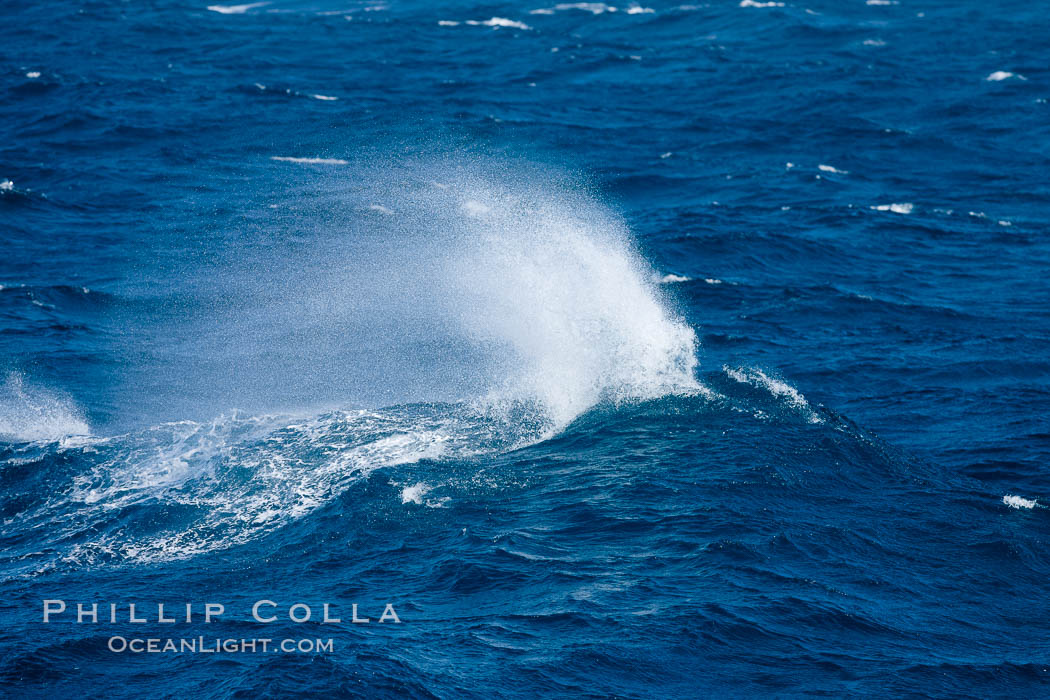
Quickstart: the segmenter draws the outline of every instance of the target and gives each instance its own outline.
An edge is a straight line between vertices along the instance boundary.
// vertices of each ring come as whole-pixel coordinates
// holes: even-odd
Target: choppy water
[[[1047,611],[1050,367],[1047,12],[1037,3],[859,2],[662,4],[272,3],[234,5],[42,3],[0,9],[0,468],[0,689],[9,696],[264,697],[317,694],[381,697],[651,697],[831,695],[1003,696],[1046,692],[1050,654]],[[137,654],[108,651],[110,636],[333,638],[331,653]],[[227,612],[215,623],[130,623],[41,621],[42,600],[143,606],[224,603]],[[338,605],[344,624],[290,623],[288,605]],[[277,622],[256,624],[247,613],[260,598],[279,602]],[[377,624],[387,602],[395,605],[402,624]],[[372,624],[346,623],[355,602]]]

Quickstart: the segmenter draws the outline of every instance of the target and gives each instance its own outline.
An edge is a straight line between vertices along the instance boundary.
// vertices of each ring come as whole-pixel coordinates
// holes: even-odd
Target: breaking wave
[[[599,402],[655,398],[671,393],[697,391],[695,331],[671,314],[654,280],[654,273],[632,248],[627,230],[591,202],[554,197],[535,191],[507,192],[476,182],[441,191],[460,214],[462,253],[447,260],[448,292],[455,300],[453,314],[469,339],[502,355],[503,371],[484,399],[491,405],[534,404],[551,430],[557,430]]]
[[[376,469],[426,460],[457,459],[518,448],[551,437],[593,407],[703,391],[697,380],[696,333],[670,310],[654,271],[634,249],[627,227],[584,191],[525,178],[496,178],[458,168],[454,175],[426,170],[352,189],[328,186],[317,210],[296,215],[297,226],[316,226],[322,252],[267,248],[270,259],[247,255],[218,277],[216,296],[240,301],[187,321],[200,361],[188,364],[173,354],[156,374],[170,379],[174,391],[193,395],[192,385],[219,387],[227,402],[248,398],[240,387],[261,387],[277,399],[319,405],[332,397],[292,393],[315,382],[352,398],[384,386],[396,400],[382,408],[357,408],[349,398],[342,407],[318,409],[285,404],[280,411],[237,411],[219,404],[213,420],[167,420],[107,437],[89,437],[59,446],[53,441],[89,430],[70,402],[48,394],[28,392],[16,376],[8,380],[0,410],[0,431],[14,442],[30,442],[7,455],[8,464],[59,461],[79,465],[76,472],[25,495],[8,523],[27,533],[44,524],[64,545],[57,550],[32,542],[9,553],[28,568],[79,567],[111,562],[182,559],[246,542],[320,508]],[[421,493],[406,492],[406,502],[421,502]],[[223,376],[245,384],[222,384]],[[317,211],[329,213],[318,225]]]

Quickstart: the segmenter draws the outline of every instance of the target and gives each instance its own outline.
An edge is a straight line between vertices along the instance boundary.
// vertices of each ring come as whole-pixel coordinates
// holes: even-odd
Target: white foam
[[[886,46],[886,42],[881,39],[867,39],[863,41],[863,45],[867,46],[876,47],[881,47]]]
[[[495,29],[502,28],[515,28],[523,30],[531,30],[530,26],[522,22],[500,17],[493,17],[489,19],[481,21],[475,20],[468,20],[465,24],[472,25],[479,25],[491,27]]]
[[[655,274],[633,250],[625,229],[585,199],[546,191],[518,191],[476,180],[455,184],[447,194],[458,198],[460,211],[468,202],[470,214],[458,224],[461,240],[447,270],[445,296],[455,300],[454,311],[468,336],[483,346],[507,348],[507,372],[483,401],[493,407],[535,404],[553,432],[599,402],[654,398],[668,393],[697,391],[694,331],[668,312],[654,284]]]
[[[773,396],[784,399],[793,407],[799,410],[807,419],[811,423],[822,423],[823,419],[812,409],[803,395],[796,389],[782,380],[771,377],[762,370],[757,368],[732,368],[728,366],[723,366],[723,371],[731,378],[738,382],[765,389]]]
[[[1027,80],[1023,76],[1007,71],[998,70],[1000,71],[994,71],[985,78],[986,81],[997,82],[1006,80],[1012,78],[1016,78],[1020,80]]]
[[[270,2],[256,2],[247,4],[233,5],[212,5],[207,7],[208,10],[223,14],[244,14],[252,9],[265,6]]]
[[[447,20],[439,20],[438,23],[439,26],[457,26],[461,23],[459,21]]]
[[[1003,498],[1003,503],[1011,508],[1020,509],[1033,509],[1039,503],[1034,499],[1026,499],[1016,495],[1005,495]]]
[[[39,78],[42,74],[38,71],[30,71],[25,74],[26,78],[34,79]]]
[[[894,5],[898,4],[897,0],[866,0],[866,4],[870,6],[887,6]]]
[[[895,213],[907,215],[912,213],[914,206],[912,203],[890,203],[892,204],[871,205],[871,209],[879,211],[887,211]]]
[[[589,12],[595,15],[618,12],[620,10],[615,6],[600,2],[579,2],[577,3],[560,3],[550,8],[542,8],[531,10],[529,14],[538,15],[552,15],[556,12],[561,11],[575,10]],[[624,9],[625,14],[631,15],[656,13],[654,9],[634,3]]]
[[[670,158],[673,154],[673,152],[665,152],[660,155],[660,159],[666,159]]]
[[[3,179],[5,180],[0,181],[0,191],[10,191],[14,189],[14,184],[12,180],[8,179]]]
[[[350,486],[376,469],[440,458],[450,451],[468,455],[484,446],[483,424],[467,415],[348,411],[307,418],[290,416],[224,416],[209,422],[182,421],[155,426],[138,433],[98,440],[87,449],[98,458],[94,468],[75,477],[69,498],[80,504],[69,526],[78,531],[107,518],[110,512],[136,504],[193,506],[194,519],[182,529],[135,536],[102,537],[72,549],[64,559],[81,564],[111,558],[148,562],[181,559],[243,543],[304,516],[334,500]],[[407,490],[410,500],[429,489],[420,484]],[[44,507],[63,507],[60,498]]]
[[[742,7],[767,8],[774,7],[784,7],[786,3],[774,1],[762,2],[754,0],[741,0],[739,6]]]
[[[590,12],[595,15],[616,12],[617,8],[608,4],[599,2],[579,2],[577,3],[561,3],[556,5],[552,8],[534,10],[529,14],[552,14],[556,11],[577,10]]]
[[[818,165],[818,169],[824,172],[839,174],[849,174],[848,171],[838,169],[832,166],[824,164]]]
[[[55,442],[74,435],[89,435],[90,430],[82,414],[68,397],[39,387],[27,386],[22,375],[11,372],[0,389],[0,439],[11,442]]]
[[[401,500],[403,504],[413,503],[419,505],[423,503],[422,498],[430,489],[427,484],[420,482],[411,486],[407,486],[402,489],[401,496]]]
[[[340,98],[334,96],[330,96],[318,94],[312,94],[309,96],[316,100],[325,101],[336,101]]]
[[[271,160],[282,162],[287,162],[303,164],[345,165],[349,164],[348,160],[332,158],[304,157],[271,156]]]
[[[660,284],[664,284],[688,282],[691,278],[684,276],[669,273],[659,278]]]
[[[469,458],[531,444],[555,433],[591,407],[684,394],[711,395],[695,380],[697,334],[669,308],[653,270],[635,250],[626,225],[575,183],[553,184],[550,174],[500,164],[486,172],[469,164],[441,162],[434,168],[421,167],[408,185],[401,170],[355,181],[352,195],[340,190],[338,204],[393,252],[390,258],[360,247],[338,261],[338,281],[324,286],[325,302],[338,306],[341,292],[371,318],[390,322],[379,330],[394,336],[380,351],[394,355],[392,372],[411,378],[421,339],[452,348],[426,363],[422,385],[409,387],[404,405],[386,409],[285,416],[228,414],[212,420],[167,423],[82,448],[93,466],[80,472],[69,487],[31,517],[52,521],[55,513],[72,513],[52,535],[58,541],[67,533],[88,533],[54,555],[80,567],[102,561],[167,561],[227,548],[255,539],[331,504],[374,470],[426,460]],[[130,506],[179,511],[179,524],[142,522],[133,532],[106,526],[115,514]],[[471,372],[463,401],[437,404],[427,382],[452,374],[456,392]],[[438,508],[446,499],[429,499],[414,478],[401,485],[408,502]],[[353,352],[371,344],[367,338],[359,346],[340,347],[334,361],[368,362],[377,356]],[[359,217],[372,201],[394,208],[398,217]],[[338,330],[354,336],[360,316],[338,316]],[[295,314],[311,313],[308,295],[295,297]],[[301,283],[325,271],[306,265]]]
[[[385,215],[392,215],[393,211],[389,208],[385,206],[378,204],[371,204],[368,208],[372,211]]]

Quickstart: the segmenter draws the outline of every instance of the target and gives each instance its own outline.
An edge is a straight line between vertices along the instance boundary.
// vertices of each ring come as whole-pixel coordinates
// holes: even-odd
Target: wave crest
[[[477,180],[441,190],[451,196],[461,216],[457,223],[462,244],[449,260],[447,293],[453,295],[456,319],[470,339],[500,355],[502,376],[495,380],[483,401],[495,407],[517,402],[532,403],[555,431],[600,402],[655,398],[671,393],[696,392],[696,333],[671,312],[649,266],[633,248],[626,227],[603,211],[598,204],[578,195],[555,196],[526,188],[511,192]]]

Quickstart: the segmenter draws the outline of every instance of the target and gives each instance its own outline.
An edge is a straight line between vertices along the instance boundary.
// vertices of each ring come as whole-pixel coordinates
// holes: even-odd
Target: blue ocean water
[[[234,5],[86,1],[5,4],[0,17],[0,609],[0,694],[12,697],[473,697],[1008,696],[1046,693],[1049,672],[1050,488],[1049,95],[1048,13],[1039,3],[887,0],[609,4],[274,1]],[[140,653],[111,650],[112,638],[332,640],[332,648],[296,653]],[[76,621],[76,604],[98,604],[99,622]],[[68,608],[43,624],[43,600],[63,600]],[[250,609],[269,600],[277,620],[259,624]],[[310,622],[288,620],[294,603],[311,606]],[[223,604],[224,614],[205,625],[204,604]],[[319,623],[325,602],[343,622]],[[179,620],[158,622],[158,603]],[[129,622],[132,602],[148,622]],[[389,603],[400,621],[379,621]]]

